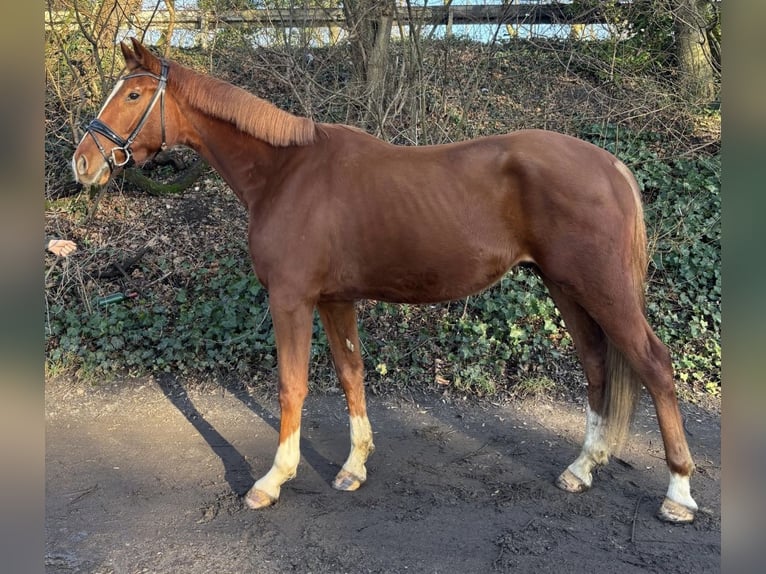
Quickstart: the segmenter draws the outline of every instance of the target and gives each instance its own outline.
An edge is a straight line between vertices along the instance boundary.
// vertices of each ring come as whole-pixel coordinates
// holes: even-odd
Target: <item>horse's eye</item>
[[[140,96],[140,94],[136,92],[131,92],[130,94],[129,92],[128,99],[131,100],[137,100]]]

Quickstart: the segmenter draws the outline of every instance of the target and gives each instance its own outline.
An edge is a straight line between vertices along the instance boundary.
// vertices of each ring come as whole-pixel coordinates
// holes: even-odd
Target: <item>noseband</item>
[[[132,153],[131,146],[146,122],[158,99],[160,100],[161,133],[162,141],[160,150],[166,150],[165,131],[164,95],[167,82],[168,64],[162,59],[161,74],[158,76],[150,72],[140,72],[124,76],[123,80],[144,76],[156,79],[159,83],[158,87],[138,123],[128,137],[124,139],[97,117],[87,126],[86,131],[93,139],[102,155],[112,171],[116,168],[126,166],[132,159]],[[116,144],[108,154],[96,137],[96,132]],[[125,157],[123,161],[118,161],[114,154],[118,151],[123,153]]]

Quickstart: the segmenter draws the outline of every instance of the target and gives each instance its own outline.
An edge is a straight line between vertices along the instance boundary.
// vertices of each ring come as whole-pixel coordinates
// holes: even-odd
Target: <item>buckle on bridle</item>
[[[111,150],[109,158],[107,161],[116,168],[117,167],[123,167],[129,163],[133,160],[132,156],[132,152],[129,147],[115,147]],[[116,160],[115,153],[117,151],[121,151],[125,155],[125,159],[120,162]]]

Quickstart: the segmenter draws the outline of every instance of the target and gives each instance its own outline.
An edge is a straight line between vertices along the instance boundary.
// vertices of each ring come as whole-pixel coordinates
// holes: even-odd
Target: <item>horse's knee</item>
[[[339,380],[343,386],[358,384],[363,380],[364,370],[362,361],[349,360],[341,364],[336,366],[336,373]]]
[[[280,407],[284,410],[288,410],[296,407],[300,409],[304,401],[308,394],[308,386],[303,384],[294,384],[292,385],[281,385],[279,389],[279,399]]]

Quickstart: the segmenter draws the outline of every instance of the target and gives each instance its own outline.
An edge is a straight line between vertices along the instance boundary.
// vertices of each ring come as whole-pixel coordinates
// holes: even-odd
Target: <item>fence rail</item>
[[[466,5],[397,7],[393,15],[395,21],[402,25],[426,23],[432,25],[500,24],[536,25],[541,24],[603,24],[608,20],[602,6],[586,9],[570,4],[509,4],[505,5]],[[296,8],[279,10],[273,9],[255,9],[235,11],[217,11],[194,9],[176,10],[174,19],[167,10],[143,10],[137,13],[136,21],[158,27],[169,24],[172,20],[176,28],[201,30],[214,28],[223,24],[231,26],[252,25],[286,28],[292,27],[305,28],[335,26],[342,26],[346,21],[342,8]],[[70,11],[45,11],[45,27],[68,25],[74,21]],[[619,3],[610,7],[610,19],[618,16],[631,7],[629,3]]]

